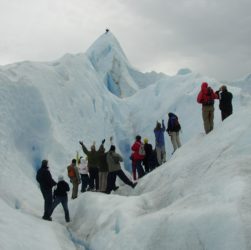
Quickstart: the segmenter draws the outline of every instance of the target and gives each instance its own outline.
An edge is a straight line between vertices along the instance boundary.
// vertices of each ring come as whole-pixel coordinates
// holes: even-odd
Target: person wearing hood
[[[97,192],[99,189],[99,170],[98,166],[99,162],[99,153],[96,149],[94,143],[91,147],[91,148],[90,152],[83,143],[81,140],[80,142],[79,142],[82,147],[83,151],[86,155],[88,157],[88,161],[89,177],[89,186],[88,190],[92,191],[96,190]]]
[[[79,170],[79,173],[81,177],[81,192],[86,192],[88,184],[89,184],[89,180],[88,165],[88,161],[87,159],[89,158],[84,159],[83,157],[80,157],[80,162],[78,166]]]
[[[168,113],[168,118],[169,116],[167,127],[167,132],[170,137],[173,147],[173,151],[172,155],[177,149],[177,148],[181,147],[181,144],[179,136],[179,132],[181,129],[181,127],[179,123],[177,115],[176,115],[173,113]]]
[[[216,93],[219,97],[219,108],[221,111],[221,115],[222,121],[232,114],[233,112],[232,101],[233,97],[232,93],[228,91],[226,86],[224,85],[220,87],[220,88]]]
[[[213,130],[214,124],[214,100],[219,98],[218,97],[216,93],[215,93],[211,87],[209,87],[207,82],[203,82],[201,86],[201,90],[198,95],[197,98],[197,102],[201,104],[202,104],[202,116],[204,124],[204,129],[206,134]]]
[[[70,222],[70,219],[68,205],[68,201],[67,192],[71,189],[66,181],[64,181],[64,178],[61,174],[58,178],[57,188],[55,189],[54,194],[54,199],[51,210],[50,214],[51,216],[53,212],[57,205],[61,203],[64,210],[65,216],[65,220],[66,222]]]
[[[40,189],[42,193],[44,200],[44,213],[42,218],[45,220],[47,220],[51,221],[50,213],[51,211],[53,198],[52,193],[52,188],[57,184],[53,179],[49,170],[48,161],[49,160],[43,160],[41,166],[41,167],[37,172],[36,179],[39,183],[40,185]]]
[[[131,149],[133,152],[131,156],[132,160],[134,163],[138,174],[138,178],[142,178],[145,174],[142,164],[143,161],[145,157],[145,152],[144,145],[141,141],[141,137],[142,136],[138,135],[135,137],[135,141],[134,143],[131,147]]]
[[[132,187],[133,189],[136,185],[136,183],[133,183],[125,174],[121,168],[120,163],[121,162],[123,162],[123,159],[121,155],[115,152],[116,149],[114,145],[111,145],[109,152],[107,154],[106,158],[108,166],[108,168],[109,174],[108,172],[107,186],[106,193],[110,194],[113,189],[115,191],[117,188],[115,184],[116,182],[116,178],[117,176],[126,184]]]

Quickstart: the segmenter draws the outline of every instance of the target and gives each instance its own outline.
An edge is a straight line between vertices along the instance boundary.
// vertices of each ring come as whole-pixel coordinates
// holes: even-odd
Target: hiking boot
[[[135,188],[137,184],[137,182],[133,183],[132,184],[132,188]]]
[[[43,220],[52,221],[52,218],[50,217],[43,216],[42,218]]]

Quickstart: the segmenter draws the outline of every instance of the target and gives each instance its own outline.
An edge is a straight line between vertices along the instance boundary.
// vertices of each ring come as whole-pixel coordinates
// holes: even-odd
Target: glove
[[[82,147],[83,145],[83,141],[79,141],[79,143]]]
[[[105,143],[105,139],[103,139],[102,142],[103,145]]]

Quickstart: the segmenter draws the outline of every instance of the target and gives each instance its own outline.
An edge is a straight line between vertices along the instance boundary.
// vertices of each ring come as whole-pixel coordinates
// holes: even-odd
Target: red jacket
[[[208,83],[204,82],[203,82],[201,86],[201,90],[198,95],[197,98],[197,102],[202,104],[205,105],[213,105],[213,103],[209,104],[210,99],[211,100],[218,99],[218,95],[215,93],[214,92],[209,86],[208,88]]]
[[[140,141],[134,141],[136,142],[132,145],[131,149],[133,152],[132,154],[133,160],[142,160],[144,159],[144,155],[140,155],[139,152],[140,145],[143,143]]]

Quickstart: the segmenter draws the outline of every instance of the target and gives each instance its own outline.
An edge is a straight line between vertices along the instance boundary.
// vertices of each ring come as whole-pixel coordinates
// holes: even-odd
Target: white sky
[[[228,80],[241,77],[251,72],[251,17],[250,13],[251,5],[250,0],[140,0],[135,1],[129,0],[29,0],[0,0],[0,65],[24,60],[47,61],[56,59],[67,53],[74,53],[85,52],[95,39],[103,33],[107,26],[118,39],[130,62],[141,71],[159,71],[174,75],[180,68],[188,67],[197,72],[222,80]]]

